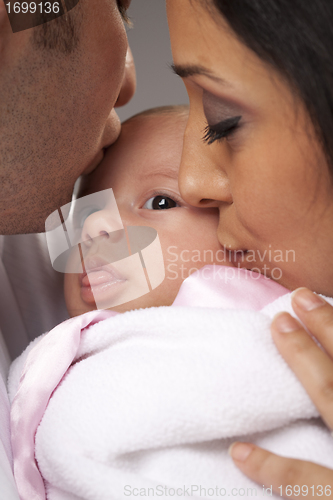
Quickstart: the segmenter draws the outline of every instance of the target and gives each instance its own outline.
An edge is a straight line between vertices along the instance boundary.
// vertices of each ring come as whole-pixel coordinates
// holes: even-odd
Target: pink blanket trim
[[[117,314],[110,311],[93,311],[68,320],[55,328],[45,336],[41,340],[29,354],[20,381],[20,385],[12,404],[11,411],[11,437],[13,457],[14,474],[19,494],[21,500],[46,500],[44,483],[35,459],[35,435],[50,398],[74,359],[80,344],[81,332],[86,328],[94,324]]]

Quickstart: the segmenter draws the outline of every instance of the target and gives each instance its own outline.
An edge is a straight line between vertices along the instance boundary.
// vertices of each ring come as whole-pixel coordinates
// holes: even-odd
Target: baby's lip
[[[92,287],[108,283],[109,284],[126,281],[126,278],[120,274],[120,272],[103,258],[97,255],[91,256],[84,259],[84,264],[85,272],[80,274],[80,282],[82,287]]]

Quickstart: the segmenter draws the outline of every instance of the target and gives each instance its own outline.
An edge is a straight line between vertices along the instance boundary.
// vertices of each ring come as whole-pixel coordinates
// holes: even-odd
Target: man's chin
[[[58,205],[47,206],[46,203],[44,207],[38,207],[39,211],[37,214],[35,210],[37,207],[26,207],[22,206],[21,210],[10,213],[9,212],[0,217],[0,235],[16,235],[20,234],[43,233],[45,232],[45,224],[47,219],[49,223],[48,231],[49,230],[53,229],[52,224],[52,217],[49,216],[54,213],[58,215]],[[69,208],[72,197],[71,193],[70,195],[62,198],[60,206],[65,206]],[[59,216],[57,215],[54,219],[54,229],[59,225]],[[62,211],[64,217],[66,215],[64,211]]]
[[[45,232],[45,221],[37,221],[35,220],[31,221],[24,219],[21,221],[16,218],[13,222],[9,221],[7,222],[1,219],[0,226],[0,235],[16,235],[23,234],[40,233]]]

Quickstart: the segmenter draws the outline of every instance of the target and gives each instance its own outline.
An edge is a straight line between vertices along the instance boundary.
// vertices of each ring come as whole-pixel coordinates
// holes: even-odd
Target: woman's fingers
[[[303,288],[294,292],[292,300],[293,308],[298,316],[311,333],[315,336],[326,351],[326,354],[307,333],[301,325],[287,313],[282,313],[276,316],[272,323],[272,334],[279,351],[301,382],[329,427],[333,430],[333,362],[330,356],[333,356],[333,308],[324,300],[307,289]]]
[[[330,429],[333,429],[333,363],[329,356],[324,352],[320,348],[299,323],[287,313],[281,313],[274,318],[272,325],[272,335],[279,351],[302,384]]]
[[[305,288],[300,288],[293,293],[292,300],[292,306],[300,320],[305,324],[308,329],[317,339],[331,357],[333,358],[333,307],[324,300],[324,299]]]
[[[324,467],[308,462],[281,457],[248,443],[234,443],[231,447],[229,452],[236,466],[245,474],[260,485],[260,488],[264,484],[266,489],[272,487],[272,491],[276,494],[283,497],[296,499],[297,497],[312,499],[321,497],[323,499],[333,497],[333,471]],[[270,491],[267,491],[265,496],[270,496]]]
[[[320,297],[305,289],[299,289],[293,294],[292,305],[297,315],[310,332],[316,337],[326,352],[324,352],[308,334],[299,322],[287,313],[279,313],[272,322],[272,334],[275,342],[280,352],[297,377],[303,385],[329,427],[333,428],[333,308]],[[237,467],[250,478],[266,488],[272,487],[273,493],[286,498],[333,498],[333,471],[313,463],[281,457],[248,443],[236,443],[230,448],[230,453]]]

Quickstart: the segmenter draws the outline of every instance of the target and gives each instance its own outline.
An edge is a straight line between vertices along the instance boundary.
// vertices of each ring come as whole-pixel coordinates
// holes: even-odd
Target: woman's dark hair
[[[251,49],[262,59],[267,62],[284,75],[305,104],[327,157],[333,175],[333,0],[209,0],[220,12],[241,41]]]

